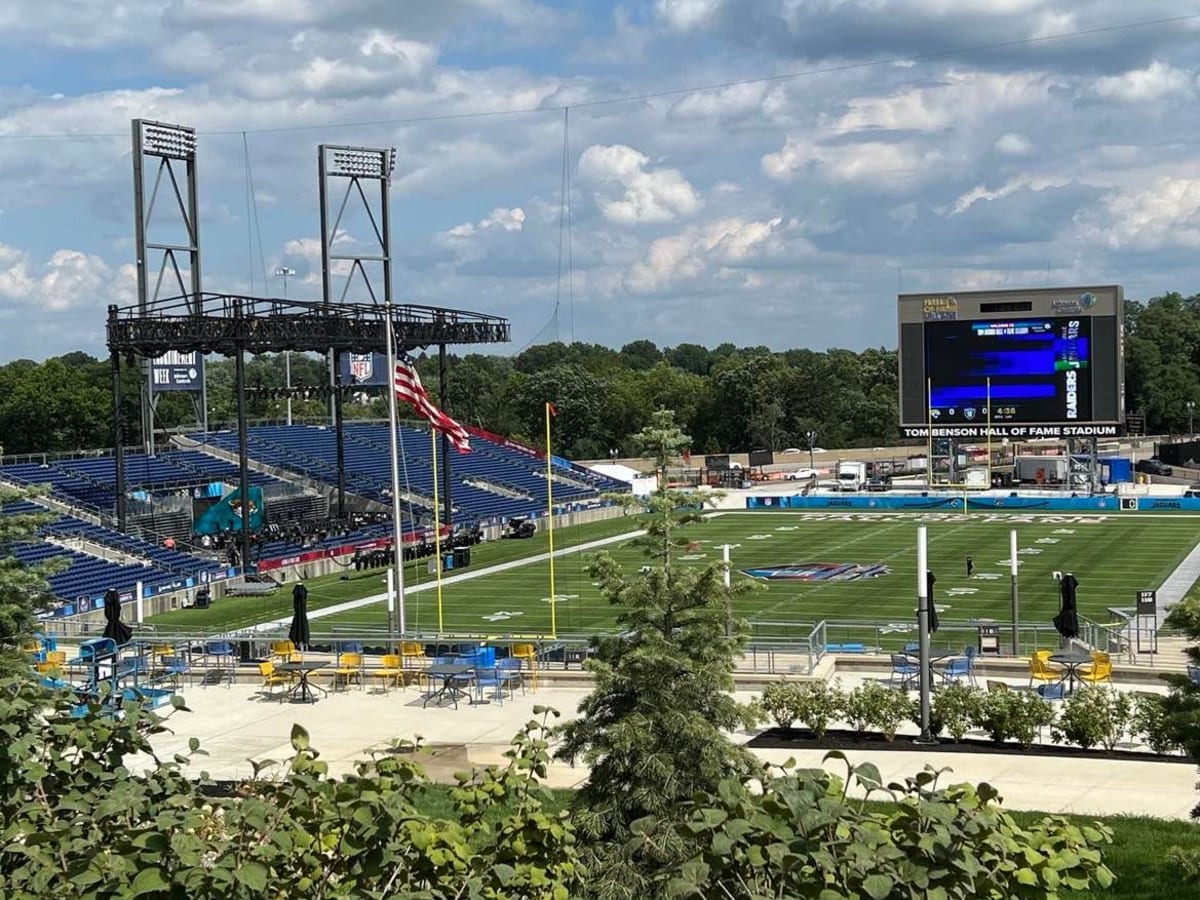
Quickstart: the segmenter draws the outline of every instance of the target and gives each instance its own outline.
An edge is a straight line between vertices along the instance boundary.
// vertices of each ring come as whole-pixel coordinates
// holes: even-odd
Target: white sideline
[[[548,552],[501,563],[442,578],[442,586],[446,586],[548,560],[550,556]],[[309,621],[350,611],[387,600],[386,592],[345,602],[310,612]],[[556,558],[595,549],[644,535],[645,530],[637,530],[592,541],[555,551]],[[230,633],[229,637],[264,631],[269,631],[290,625],[292,617],[288,616],[264,622]],[[405,596],[436,588],[435,580],[405,588]]]

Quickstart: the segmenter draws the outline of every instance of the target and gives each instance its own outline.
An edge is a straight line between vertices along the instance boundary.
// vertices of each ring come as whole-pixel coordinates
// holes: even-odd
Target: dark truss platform
[[[231,356],[240,351],[252,353],[292,351],[307,352],[386,352],[385,319],[388,306],[356,303],[325,304],[320,302],[262,298],[227,294],[205,293],[162,299],[144,307],[108,307],[107,342],[110,352],[154,358],[169,351],[194,351]],[[393,331],[399,350],[439,345],[501,343],[511,340],[511,324],[504,318],[459,310],[406,304],[390,306]]]
[[[404,304],[328,303],[216,293],[191,293],[127,307],[108,306],[107,343],[111,358],[118,528],[126,529],[126,510],[120,357],[152,359],[172,351],[232,356],[236,359],[235,384],[239,440],[239,486],[243,497],[249,497],[245,368],[245,354],[292,351],[330,354],[333,360],[331,395],[336,438],[338,515],[347,514],[339,357],[345,353],[387,353],[387,322],[390,317],[396,352],[438,347],[441,403],[446,407],[447,377],[446,346],[500,343],[511,341],[511,323],[501,317],[453,309]],[[442,444],[445,516],[452,523],[453,503],[449,443],[443,435]],[[249,516],[241,520],[241,558],[243,567],[251,568]]]

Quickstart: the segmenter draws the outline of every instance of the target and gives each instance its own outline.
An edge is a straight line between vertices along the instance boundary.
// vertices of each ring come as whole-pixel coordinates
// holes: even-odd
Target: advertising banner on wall
[[[386,353],[342,353],[341,358],[341,368],[340,377],[343,385],[384,386],[388,385],[387,360]]]
[[[151,384],[154,392],[202,392],[204,380],[203,369],[203,356],[197,351],[185,352],[171,351],[151,360]]]

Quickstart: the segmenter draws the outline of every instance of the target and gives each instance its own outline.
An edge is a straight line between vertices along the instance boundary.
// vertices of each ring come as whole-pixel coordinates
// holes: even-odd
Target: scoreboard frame
[[[1081,286],[985,291],[945,291],[899,294],[897,302],[900,430],[907,439],[938,437],[970,440],[989,437],[988,418],[992,418],[990,437],[1015,439],[1115,437],[1121,433],[1125,419],[1124,390],[1124,291],[1121,285]],[[998,421],[985,410],[980,410],[975,421],[936,422],[937,412],[930,409],[930,369],[927,356],[934,352],[927,329],[940,323],[996,323],[1022,320],[1059,320],[1088,318],[1086,331],[1088,338],[1089,413],[1085,418],[1069,420],[1064,416],[1036,421]],[[990,406],[994,412],[998,404],[992,399]]]

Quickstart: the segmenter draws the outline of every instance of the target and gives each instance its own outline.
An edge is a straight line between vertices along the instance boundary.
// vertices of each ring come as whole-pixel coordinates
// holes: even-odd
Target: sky
[[[288,297],[321,298],[318,143],[396,149],[390,193],[394,300],[505,315],[514,324],[509,353],[544,340],[766,345],[775,349],[896,346],[896,293],[1119,283],[1133,299],[1200,290],[1200,169],[1194,148],[1200,135],[1200,10],[1162,0],[742,0],[347,0],[17,0],[0,6],[0,362],[83,350],[103,355],[106,308],[136,303],[130,119],[142,117],[196,128],[203,289],[281,297],[286,267]],[[353,205],[332,236],[340,247],[369,249],[371,224]],[[160,238],[171,233],[173,209],[164,200],[152,220]],[[367,299],[356,281],[346,296]]]

